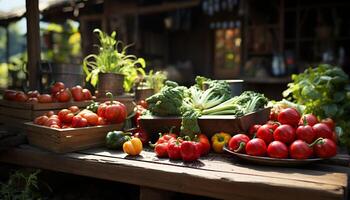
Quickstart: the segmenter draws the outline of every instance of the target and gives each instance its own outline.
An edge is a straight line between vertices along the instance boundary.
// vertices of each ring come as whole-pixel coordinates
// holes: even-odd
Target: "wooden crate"
[[[42,115],[47,112],[51,110],[54,111],[58,111],[65,108],[69,108],[71,106],[78,106],[79,108],[83,108],[87,106],[93,102],[91,101],[76,101],[64,102],[42,103],[35,103],[21,102],[17,102],[5,100],[0,100],[0,115],[4,115],[23,119],[27,119],[30,121],[34,119],[36,117]]]
[[[118,124],[99,126],[88,127],[78,128],[56,129],[43,126],[36,125],[31,122],[25,123],[25,128],[29,144],[54,152],[59,153],[64,153],[87,149],[104,145],[105,141],[106,134],[110,131],[115,130],[121,130],[124,124]]]

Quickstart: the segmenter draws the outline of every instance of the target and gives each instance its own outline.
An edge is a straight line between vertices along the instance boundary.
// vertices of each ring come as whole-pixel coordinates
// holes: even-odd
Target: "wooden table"
[[[243,163],[229,156],[212,154],[192,163],[185,163],[181,161],[172,161],[155,157],[154,153],[149,151],[143,151],[140,157],[130,157],[119,151],[111,151],[100,148],[65,154],[55,154],[26,145],[0,152],[0,161],[3,162],[86,176],[133,184],[141,186],[140,199],[163,199],[171,193],[165,191],[179,192],[225,199],[279,199],[317,200],[326,199],[343,199],[347,197],[348,184],[347,175],[349,168],[324,164],[316,164],[301,168],[290,168],[259,166]]]

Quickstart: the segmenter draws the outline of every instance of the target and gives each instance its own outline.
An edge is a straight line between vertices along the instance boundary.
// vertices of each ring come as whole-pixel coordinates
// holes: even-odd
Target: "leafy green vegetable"
[[[233,115],[240,116],[253,112],[259,109],[264,107],[268,102],[268,100],[263,94],[252,92],[254,91],[245,91],[239,96],[234,97],[224,102],[223,103],[209,109],[203,110],[202,114],[205,115],[218,115],[229,114]]]
[[[348,122],[347,118],[350,114],[350,94],[349,96],[350,89],[349,78],[347,74],[340,68],[325,64],[322,64],[318,66],[319,67],[306,69],[304,72],[297,75],[292,75],[293,82],[288,84],[288,89],[283,92],[283,97],[288,97],[296,103],[298,104],[305,105],[305,113],[312,113],[316,115],[321,119],[329,117],[335,120],[337,124],[345,131],[340,137],[342,144],[346,144],[350,148],[350,134],[348,130],[350,129],[350,122]]]
[[[183,101],[187,88],[183,86],[179,86],[176,82],[168,81],[166,81],[164,86],[159,92],[148,98],[146,100],[148,104],[148,111],[149,109],[152,114],[159,116],[179,116],[183,113],[181,113],[181,109],[183,102]]]
[[[181,134],[190,136],[194,138],[194,134],[199,133],[200,130],[197,119],[202,115],[224,115],[228,114],[238,116],[250,113],[264,107],[269,100],[261,94],[250,91],[245,92],[239,96],[231,98],[230,88],[226,81],[211,80],[201,77],[197,77],[196,80],[197,84],[189,88],[181,86],[174,82],[166,81],[165,86],[160,92],[146,99],[149,106],[149,110],[153,115],[164,116],[172,115],[177,116],[182,116]],[[206,90],[202,90],[203,85],[205,83],[210,87]]]

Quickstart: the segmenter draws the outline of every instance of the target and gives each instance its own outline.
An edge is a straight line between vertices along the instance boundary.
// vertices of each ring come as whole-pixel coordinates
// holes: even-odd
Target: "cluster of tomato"
[[[283,158],[306,159],[313,157],[328,158],[336,155],[337,151],[336,142],[336,135],[334,129],[334,122],[329,118],[325,119],[320,122],[318,121],[317,117],[312,114],[308,114],[301,116],[297,110],[293,108],[286,108],[280,112],[270,116],[270,121],[263,125],[253,125],[249,131],[249,136],[244,134],[238,134],[232,137],[228,145],[230,150],[245,153],[254,156],[268,156],[274,158],[285,159]]]
[[[125,105],[117,101],[106,101],[106,102],[99,104],[97,109],[97,113],[93,112],[92,110],[84,109],[80,111],[77,106],[72,106],[69,108],[60,110],[56,116],[52,111],[44,115],[37,117],[34,121],[35,124],[41,125],[53,128],[77,128],[81,127],[102,125],[111,124],[116,124],[124,122],[127,116],[127,111]]]
[[[211,148],[210,143],[206,135],[202,134],[196,135],[192,141],[187,135],[183,138],[179,137],[173,133],[167,133],[160,136],[156,143],[151,146],[154,146],[154,151],[158,157],[164,158],[168,157],[171,159],[177,160],[181,159],[184,161],[194,161],[200,158],[200,157],[208,154]]]
[[[92,96],[91,92],[87,89],[85,89],[78,85],[73,87],[69,89],[65,87],[64,83],[60,82],[56,82],[55,84],[51,86],[50,90],[51,94],[41,94],[36,90],[25,93],[23,91],[7,90],[5,91],[4,95],[4,99],[12,101],[38,103],[36,102],[42,103],[63,102],[67,102],[71,100],[73,98],[74,101],[78,101],[91,100]]]

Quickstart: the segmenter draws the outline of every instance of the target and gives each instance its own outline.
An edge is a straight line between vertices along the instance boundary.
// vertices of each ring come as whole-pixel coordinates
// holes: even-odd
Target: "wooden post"
[[[10,37],[9,28],[9,24],[7,24],[5,28],[6,32],[6,62],[9,63],[10,59],[9,61],[10,55]]]
[[[39,73],[40,56],[41,48],[40,44],[39,13],[39,5],[38,0],[26,0],[26,7],[27,29],[27,49],[28,59],[27,68],[29,75],[29,85],[30,89],[39,89]]]

